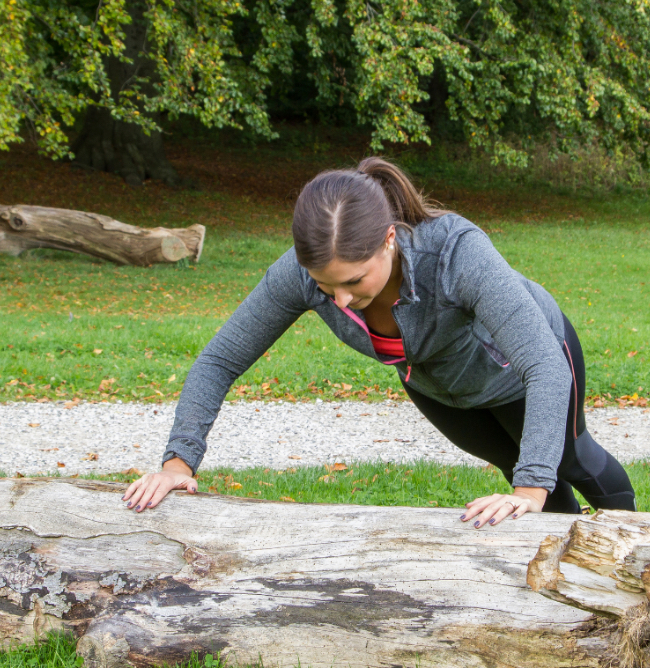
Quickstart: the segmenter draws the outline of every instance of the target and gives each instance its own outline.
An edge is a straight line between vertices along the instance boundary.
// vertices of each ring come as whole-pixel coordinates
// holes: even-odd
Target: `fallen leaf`
[[[375,474],[372,479],[371,481],[372,483],[376,482],[377,478],[378,480],[379,474]]]
[[[102,353],[103,351],[103,349],[94,349],[93,352],[96,355],[98,355]]]
[[[242,489],[242,484],[238,482],[234,481],[230,483],[225,486],[233,490],[237,490]]]
[[[630,351],[627,355],[628,358],[635,357],[633,356],[637,355],[638,351],[634,350],[636,351]]]
[[[348,391],[352,389],[352,385],[350,384],[342,383],[341,385],[343,390],[346,391]]]
[[[172,376],[171,376],[167,379],[167,383],[171,383],[175,381],[176,379],[176,374],[172,374]]]
[[[346,463],[335,463],[333,467],[333,470],[336,471],[342,471],[347,470],[348,467],[344,464]]]
[[[18,379],[14,379],[5,384],[8,386],[13,386],[19,383],[19,381]]]
[[[87,453],[87,456],[82,458],[82,460],[91,461],[97,461],[99,457],[99,453]]]
[[[337,413],[336,416],[338,418],[342,417],[342,414],[341,413]]]
[[[141,476],[145,474],[140,470],[136,468],[133,467],[120,472],[124,475],[136,475]]]
[[[124,325],[117,325],[113,327],[116,329],[120,329],[124,328]]]
[[[613,417],[615,418],[612,418],[608,421],[610,425],[618,426],[618,422],[619,418],[617,417]]]
[[[28,426],[33,428],[40,427],[40,423],[29,423]]]
[[[111,386],[116,382],[116,378],[110,378],[106,379],[103,379],[100,383],[98,389],[100,392],[104,392],[111,389]]]
[[[138,443],[132,445],[134,446],[131,446],[135,448],[139,448],[141,447],[140,444],[136,444]]]
[[[289,455],[288,458],[294,460],[300,460],[301,458],[301,456],[297,455]]]
[[[333,475],[325,475],[320,477],[319,477],[317,481],[322,482],[327,484],[335,481],[336,477]]]
[[[381,443],[388,442],[391,440],[389,439],[374,439],[373,442],[377,443]]]
[[[286,502],[295,502],[295,499],[292,498],[287,496],[284,496],[280,497],[280,500]]]
[[[62,468],[66,466],[65,463],[61,462],[57,462],[57,467]]]
[[[274,487],[274,484],[272,483],[267,482],[263,481],[259,481],[259,486],[263,486]]]

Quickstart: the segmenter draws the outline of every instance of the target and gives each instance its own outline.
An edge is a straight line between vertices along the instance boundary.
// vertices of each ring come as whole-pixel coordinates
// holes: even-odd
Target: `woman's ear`
[[[385,240],[386,249],[391,250],[394,248],[395,241],[396,235],[396,230],[395,225],[391,225],[388,229]]]

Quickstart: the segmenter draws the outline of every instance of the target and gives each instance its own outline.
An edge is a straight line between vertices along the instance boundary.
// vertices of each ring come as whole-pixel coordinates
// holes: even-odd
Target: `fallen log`
[[[220,654],[231,663],[294,666],[330,667],[523,668],[594,667],[615,654],[622,635],[614,616],[627,613],[623,606],[607,608],[608,619],[593,616],[604,612],[593,592],[615,572],[614,588],[635,588],[634,606],[647,595],[645,553],[627,537],[647,535],[650,515],[604,512],[590,518],[533,513],[480,532],[459,521],[457,509],[290,504],[205,494],[171,493],[157,509],[138,515],[126,509],[120,498],[126,485],[96,481],[22,478],[0,480],[0,637],[4,644],[30,641],[49,628],[67,629],[79,636],[78,649],[88,668],[154,665],[188,659],[191,652]],[[584,596],[568,588],[576,553],[594,578],[579,580]],[[577,534],[601,537],[570,542]]]
[[[26,250],[34,248],[49,248],[80,253],[122,264],[146,266],[156,263],[173,263],[185,258],[198,262],[201,254],[206,228],[198,223],[185,228],[168,229],[160,227],[149,229],[126,224],[98,214],[62,209],[19,205],[15,206],[0,206],[0,252],[16,256]]]

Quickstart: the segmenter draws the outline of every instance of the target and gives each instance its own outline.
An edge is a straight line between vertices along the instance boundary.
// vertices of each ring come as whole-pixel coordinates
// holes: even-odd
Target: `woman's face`
[[[344,262],[336,258],[321,270],[308,270],[311,277],[315,280],[322,291],[333,297],[336,304],[341,308],[348,307],[359,310],[366,308],[382,291],[389,281],[393,268],[393,261],[396,256],[395,250],[388,247],[394,244],[395,228],[392,227],[385,243],[377,253],[367,261],[359,262]]]

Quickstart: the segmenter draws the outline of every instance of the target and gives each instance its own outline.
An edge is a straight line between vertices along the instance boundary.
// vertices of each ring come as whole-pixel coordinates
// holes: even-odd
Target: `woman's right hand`
[[[162,471],[154,474],[147,474],[132,483],[128,488],[121,500],[128,501],[127,508],[133,509],[137,512],[141,512],[146,508],[154,508],[173,489],[186,489],[190,493],[196,493],[199,485],[192,476],[192,470],[181,458],[174,458],[164,463]]]

